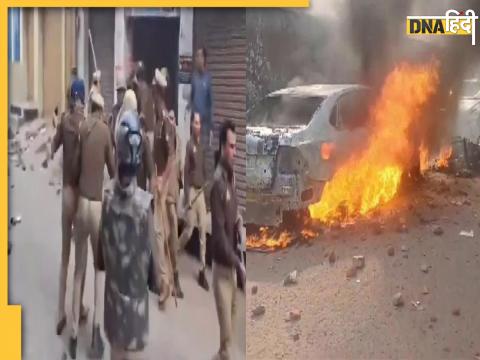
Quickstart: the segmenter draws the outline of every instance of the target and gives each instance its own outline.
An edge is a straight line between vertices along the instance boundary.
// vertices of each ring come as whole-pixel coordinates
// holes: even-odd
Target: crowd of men
[[[145,66],[139,61],[127,81],[117,80],[117,101],[110,114],[105,114],[100,71],[94,72],[92,88],[86,95],[83,81],[77,76],[76,69],[72,70],[73,79],[68,94],[68,109],[62,116],[52,143],[52,157],[63,144],[62,237],[62,251],[56,333],[61,335],[66,325],[65,295],[71,240],[75,241],[75,256],[72,315],[72,332],[69,340],[68,351],[71,358],[76,359],[78,328],[86,323],[89,311],[83,302],[89,238],[92,250],[94,267],[94,301],[92,338],[88,356],[99,359],[103,357],[104,347],[100,325],[103,316],[105,333],[110,344],[112,360],[144,359],[148,335],[148,290],[157,294],[159,308],[164,309],[168,297],[183,298],[178,269],[178,254],[191,237],[195,226],[199,231],[201,264],[198,276],[198,284],[208,292],[210,287],[206,274],[206,247],[207,199],[210,203],[212,227],[213,290],[220,329],[220,348],[217,355],[220,359],[231,359],[237,284],[239,278],[244,289],[245,268],[235,248],[242,223],[238,211],[233,167],[236,148],[235,126],[227,121],[221,126],[213,178],[209,176],[206,165],[213,134],[211,77],[206,68],[206,50],[198,49],[195,55],[195,70],[192,76],[191,119],[191,137],[186,146],[185,159],[180,159],[180,139],[177,133],[175,115],[167,95],[167,87],[171,86],[167,68],[156,69],[150,85],[147,78]],[[186,224],[179,236],[177,210],[180,206],[186,211]],[[178,207],[180,188],[184,191],[183,203]],[[104,186],[105,167],[111,180]]]

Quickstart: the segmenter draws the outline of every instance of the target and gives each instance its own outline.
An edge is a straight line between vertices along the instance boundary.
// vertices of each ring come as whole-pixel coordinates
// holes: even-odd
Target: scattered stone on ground
[[[301,334],[297,333],[293,335],[293,339],[294,341],[298,341],[300,339],[300,335]]]
[[[387,250],[388,257],[389,256],[394,256],[395,254],[395,250],[393,246],[389,246]]]
[[[329,257],[329,262],[330,264],[334,264],[337,258],[335,252],[332,250],[330,253],[328,259]]]
[[[252,310],[252,318],[256,318],[261,316],[265,314],[266,310],[265,306],[261,305],[258,306]]]
[[[408,250],[408,248],[404,245],[401,246],[401,251],[403,252],[407,252]]]
[[[444,232],[442,228],[443,227],[437,226],[435,226],[433,230],[433,233],[438,236],[442,235]]]
[[[357,268],[354,266],[352,266],[347,270],[346,275],[347,279],[350,279],[355,277],[357,273]]]
[[[396,307],[400,307],[404,305],[404,302],[403,297],[401,292],[397,292],[393,297],[393,305]]]
[[[355,255],[357,256],[353,256],[353,266],[357,268],[357,269],[361,269],[365,267],[365,257],[362,255]]]
[[[432,315],[430,318],[430,321],[433,322],[437,322],[437,320],[438,320],[436,316]]]
[[[420,268],[422,272],[427,273],[428,273],[429,269],[429,266],[425,264],[422,264]]]
[[[254,285],[251,290],[251,294],[254,295],[256,295],[258,291],[258,286],[256,285]]]
[[[294,285],[298,283],[298,277],[297,279],[298,273],[297,275],[297,270],[295,270],[293,271],[287,275],[287,276],[284,280],[284,286],[289,286]]]
[[[300,320],[301,318],[301,311],[297,309],[289,311],[287,319],[287,321],[291,322]]]
[[[422,294],[426,295],[429,294],[429,291],[427,287],[425,286],[423,286],[422,293]]]
[[[461,312],[459,308],[455,308],[452,312],[452,315],[456,316],[460,316]]]

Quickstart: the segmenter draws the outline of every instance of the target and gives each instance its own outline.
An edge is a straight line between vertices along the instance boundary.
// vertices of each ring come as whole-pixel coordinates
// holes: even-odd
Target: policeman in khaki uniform
[[[213,274],[213,288],[220,329],[220,347],[217,355],[218,359],[227,360],[232,359],[232,343],[234,336],[234,324],[236,313],[237,279],[237,273],[243,289],[245,288],[246,270],[240,258],[236,253],[237,239],[240,225],[234,179],[234,158],[236,150],[236,137],[234,124],[228,121],[222,125],[220,133],[220,158],[215,171],[211,194],[212,236]]]
[[[177,206],[179,191],[179,174],[177,153],[178,145],[178,138],[176,132],[174,117],[166,113],[166,109],[156,109],[156,114],[157,118],[155,127],[154,138],[154,158],[157,176],[156,180],[157,184],[156,192],[155,207],[157,222],[157,238],[160,243],[163,243],[165,248],[168,248],[168,256],[171,262],[174,281],[172,290],[174,295],[179,298],[183,298],[183,293],[180,286],[179,277],[177,269],[178,232]],[[164,243],[168,240],[168,245]],[[162,295],[160,301],[163,302]]]
[[[104,192],[100,233],[102,247],[100,268],[104,268],[106,273],[105,292],[105,312],[104,321],[105,332],[111,347],[111,360],[148,359],[144,351],[147,344],[149,320],[148,289],[148,273],[150,256],[153,252],[154,263],[157,274],[156,279],[160,279],[164,275],[159,264],[165,264],[163,253],[155,240],[153,215],[151,208],[152,195],[138,187],[136,181],[137,170],[142,160],[143,139],[138,117],[135,112],[127,112],[122,115],[116,137],[117,175]]]
[[[69,260],[72,235],[72,228],[77,208],[78,200],[78,163],[76,159],[79,145],[79,128],[81,123],[84,119],[83,114],[83,107],[84,95],[75,89],[73,84],[68,94],[68,104],[69,108],[68,112],[62,114],[60,122],[56,129],[55,135],[53,139],[51,151],[51,159],[53,159],[55,154],[62,145],[63,147],[63,177],[62,200],[62,215],[61,219],[62,227],[62,254],[59,283],[58,316],[56,330],[57,335],[61,335],[66,325],[65,301]],[[82,303],[80,314],[80,323],[84,323],[87,319],[88,314],[88,310]],[[81,295],[82,300],[85,281],[85,275],[82,280]]]
[[[184,175],[185,188],[184,197],[184,203],[186,207],[186,225],[179,239],[179,246],[181,250],[191,238],[195,226],[198,227],[200,238],[200,252],[201,268],[199,272],[198,279],[198,284],[208,292],[209,286],[205,273],[206,263],[206,227],[207,213],[205,201],[204,190],[205,183],[207,178],[203,147],[201,141],[201,123],[200,114],[195,112],[192,116],[191,130],[192,136],[188,142],[186,148]]]
[[[73,316],[72,333],[69,346],[70,356],[75,359],[76,353],[80,306],[81,282],[86,270],[88,247],[87,239],[90,238],[94,260],[94,269],[95,273],[94,284],[94,304],[92,342],[89,354],[91,358],[99,359],[103,357],[104,346],[100,330],[100,320],[103,313],[103,299],[104,273],[98,269],[98,237],[102,204],[104,171],[106,165],[111,179],[114,175],[115,169],[110,131],[105,121],[103,112],[104,100],[100,93],[94,91],[91,95],[91,102],[92,112],[80,127],[80,166],[79,197],[75,227],[75,266],[73,300]]]

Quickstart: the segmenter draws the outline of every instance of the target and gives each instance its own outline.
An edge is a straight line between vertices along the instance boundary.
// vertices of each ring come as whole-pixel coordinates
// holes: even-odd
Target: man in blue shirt
[[[200,114],[202,131],[201,138],[201,142],[205,149],[209,148],[211,145],[213,126],[212,109],[213,104],[212,93],[212,78],[206,67],[207,54],[205,48],[198,48],[195,54],[195,69],[192,76],[192,80],[191,84],[192,88],[191,96],[192,108],[192,112]]]

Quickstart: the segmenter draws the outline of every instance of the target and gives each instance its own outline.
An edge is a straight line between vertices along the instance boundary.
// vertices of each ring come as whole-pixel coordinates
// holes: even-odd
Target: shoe
[[[172,291],[172,296],[176,296],[178,298],[183,299],[184,297],[183,291],[181,290],[178,273],[179,272],[175,272],[174,275],[174,287]]]
[[[61,319],[58,322],[56,328],[56,332],[57,336],[60,336],[62,333],[66,325],[66,317],[64,314]]]
[[[102,359],[103,357],[104,349],[104,345],[100,330],[100,326],[98,325],[94,325],[92,337],[92,342],[91,347],[89,351],[89,358],[94,359]]]
[[[198,279],[198,283],[204,290],[209,291],[209,286],[208,281],[205,275],[205,270],[203,269],[199,271]]]
[[[71,337],[70,336],[69,345],[69,355],[71,359],[75,360],[76,358],[77,340],[77,338]]]

